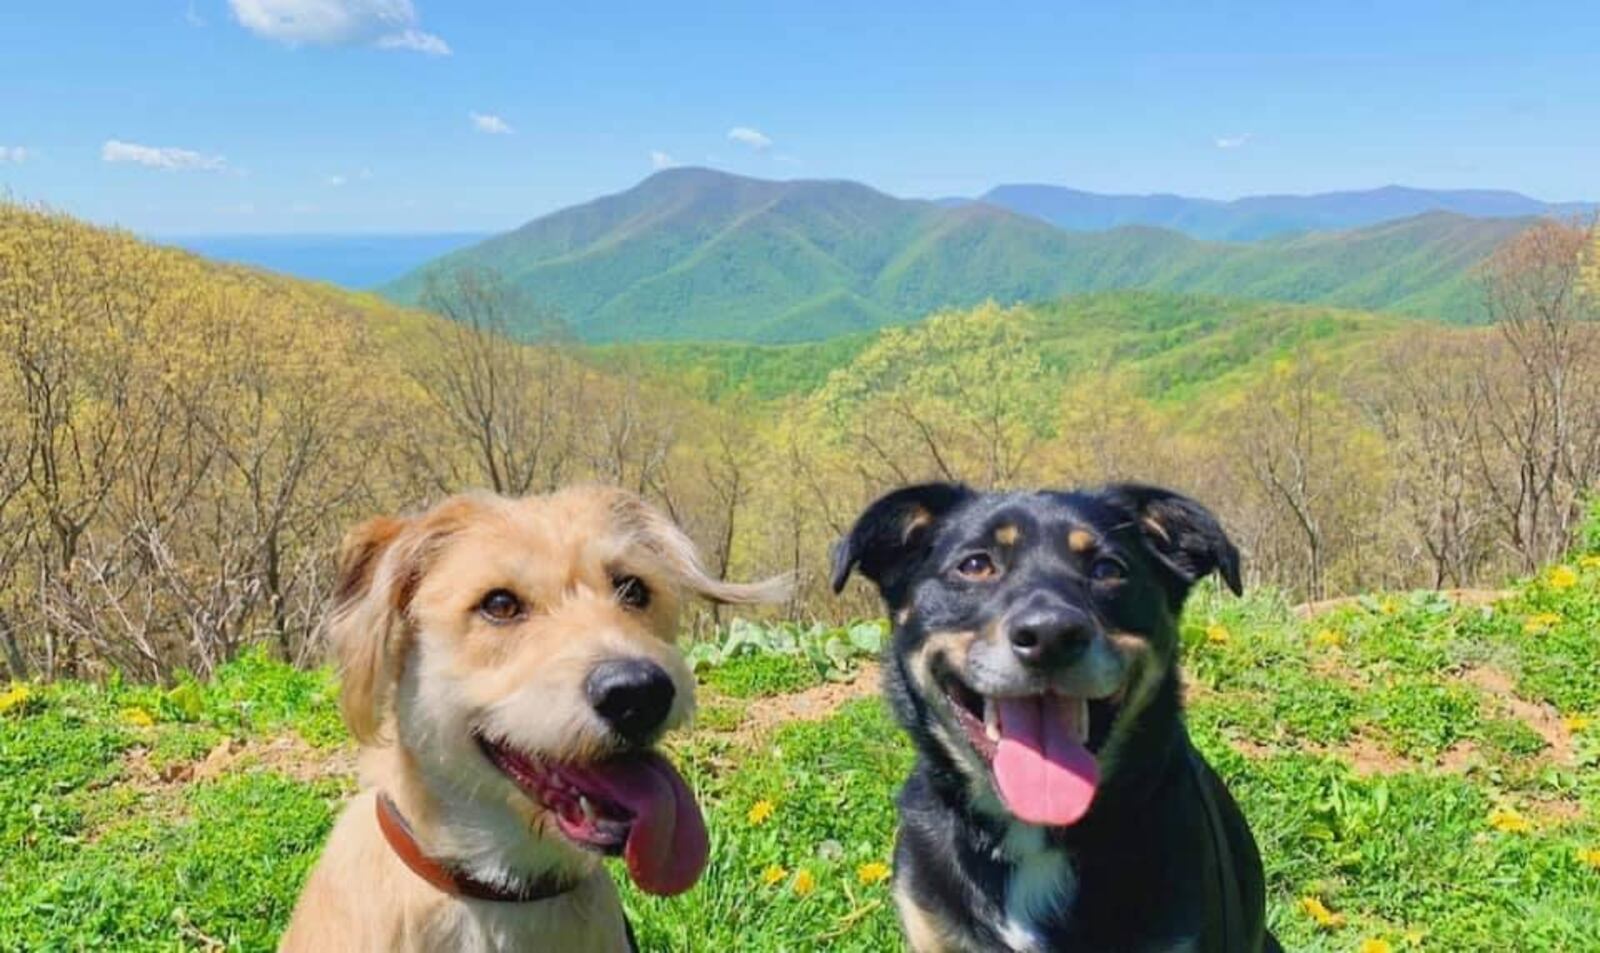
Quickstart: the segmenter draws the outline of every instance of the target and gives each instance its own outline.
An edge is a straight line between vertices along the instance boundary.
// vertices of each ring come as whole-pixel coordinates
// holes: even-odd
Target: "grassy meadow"
[[[1291,950],[1585,950],[1600,940],[1600,726],[1600,554],[1579,554],[1503,592],[1397,594],[1344,601],[1306,619],[1269,591],[1239,601],[1205,590],[1191,604],[1184,630],[1191,732],[1243,804],[1265,857],[1272,926]],[[336,713],[336,681],[327,669],[298,671],[252,653],[221,668],[212,680],[168,689],[112,683],[11,684],[0,696],[0,950],[89,949],[271,949],[342,800],[354,790],[353,754]],[[738,625],[689,649],[701,670],[701,717],[672,747],[706,808],[714,846],[710,868],[694,891],[670,901],[624,894],[645,950],[882,950],[899,942],[886,879],[894,826],[893,795],[911,756],[876,695],[877,625],[846,628]]]

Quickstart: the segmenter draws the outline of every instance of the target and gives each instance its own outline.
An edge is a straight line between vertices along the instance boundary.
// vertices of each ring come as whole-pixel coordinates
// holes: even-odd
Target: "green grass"
[[[1183,632],[1193,734],[1249,816],[1267,867],[1271,923],[1291,950],[1349,951],[1366,938],[1384,938],[1397,950],[1592,950],[1600,933],[1600,871],[1582,852],[1600,848],[1600,703],[1593,632],[1600,630],[1600,560],[1589,557],[1539,575],[1493,607],[1463,607],[1427,593],[1361,600],[1315,620],[1300,621],[1270,593],[1239,601],[1203,591],[1192,606]],[[330,675],[296,672],[254,654],[223,668],[213,683],[171,689],[63,684],[0,693],[0,950],[271,948],[351,780],[300,781],[245,759],[219,776],[187,783],[154,781],[145,771],[198,762],[224,737],[258,742],[293,733],[306,759],[342,745]],[[672,901],[646,897],[624,886],[625,900],[646,949],[873,950],[896,949],[898,935],[887,884],[860,876],[865,865],[888,863],[894,832],[893,796],[910,763],[910,751],[875,696],[850,703],[823,720],[790,724],[754,740],[734,730],[773,694],[803,689],[829,677],[831,652],[859,659],[848,630],[750,626],[695,648],[704,687],[699,727],[671,745],[706,808],[713,841],[712,863],[698,888]],[[1550,717],[1535,727],[1472,673],[1489,671],[1513,687],[1520,705],[1537,706]],[[1540,732],[1563,716],[1570,759],[1556,760]],[[1300,904],[1320,900],[1338,921],[1319,926]],[[770,817],[750,810],[769,801]]]

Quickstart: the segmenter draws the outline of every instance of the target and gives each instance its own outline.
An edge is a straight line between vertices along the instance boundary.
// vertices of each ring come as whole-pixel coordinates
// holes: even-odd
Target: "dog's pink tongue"
[[[1067,826],[1075,823],[1089,810],[1099,778],[1097,759],[1076,738],[1086,735],[1086,708],[1082,700],[1048,696],[996,699],[1001,737],[993,764],[999,790],[1008,809],[1021,820],[1042,826]]]
[[[701,811],[688,785],[672,765],[658,754],[646,753],[590,766],[584,773],[585,786],[635,815],[623,853],[632,879],[643,890],[667,897],[688,890],[698,879],[708,861],[709,841]]]

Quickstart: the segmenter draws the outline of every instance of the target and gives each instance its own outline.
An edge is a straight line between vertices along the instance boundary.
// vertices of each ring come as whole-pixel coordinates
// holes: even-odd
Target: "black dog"
[[[1192,583],[1215,570],[1236,594],[1241,588],[1237,551],[1208,510],[1181,495],[1145,486],[1119,485],[1092,492],[980,493],[950,483],[901,488],[870,505],[834,554],[832,586],[839,591],[854,568],[877,584],[896,626],[885,669],[886,692],[920,756],[900,798],[894,893],[913,950],[1197,951],[1227,953],[1280,949],[1265,929],[1263,872],[1255,843],[1235,802],[1189,741],[1181,716],[1177,663],[1179,614]]]

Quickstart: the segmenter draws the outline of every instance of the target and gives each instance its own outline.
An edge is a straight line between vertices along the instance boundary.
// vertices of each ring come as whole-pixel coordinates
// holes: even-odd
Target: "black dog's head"
[[[1215,570],[1236,594],[1240,589],[1238,553],[1212,514],[1198,503],[1168,490],[1128,484],[1081,492],[982,493],[954,484],[930,484],[900,489],[871,504],[835,551],[832,583],[837,592],[855,569],[876,583],[896,624],[889,687],[899,718],[935,765],[966,779],[972,802],[1041,826],[1075,824],[1090,807],[1103,767],[1109,771],[1128,728],[1170,680],[1178,648],[1177,617],[1194,582]]]

